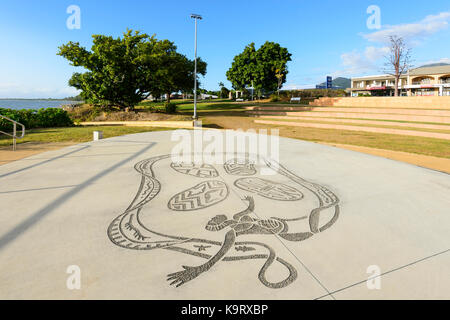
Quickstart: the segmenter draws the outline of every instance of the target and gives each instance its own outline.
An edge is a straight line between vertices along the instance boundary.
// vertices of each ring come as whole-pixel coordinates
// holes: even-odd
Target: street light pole
[[[198,20],[202,20],[202,16],[197,14],[191,14],[191,18],[195,19],[195,58],[194,77],[194,112],[193,119],[196,120],[198,119],[197,114],[197,22]]]

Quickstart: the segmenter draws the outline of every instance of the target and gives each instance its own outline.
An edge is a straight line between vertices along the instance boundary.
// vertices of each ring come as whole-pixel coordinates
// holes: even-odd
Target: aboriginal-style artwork
[[[256,277],[264,287],[274,289],[286,288],[298,278],[298,272],[292,264],[295,260],[287,253],[280,255],[273,247],[273,241],[285,241],[300,243],[332,227],[340,216],[339,198],[330,190],[319,184],[307,181],[270,159],[262,159],[265,166],[277,170],[277,174],[281,176],[277,181],[287,180],[291,186],[255,177],[239,178],[239,172],[251,173],[246,169],[242,171],[225,168],[224,177],[213,166],[203,165],[199,167],[170,164],[170,155],[165,155],[138,162],[135,166],[136,171],[141,174],[141,182],[137,194],[129,207],[110,224],[107,233],[110,241],[121,248],[139,251],[168,250],[177,255],[180,262],[185,254],[199,259],[196,266],[182,266],[181,271],[169,273],[167,277],[168,284],[179,287],[195,280],[202,281],[201,275],[208,272],[220,272],[220,269],[210,270],[214,265],[236,261],[242,261],[246,263],[256,263],[262,267]],[[192,180],[185,185],[178,184],[162,186],[159,177],[165,173],[154,172],[153,166],[157,163],[168,164],[159,166],[160,170],[174,170],[181,175],[190,175]],[[291,204],[290,211],[296,216],[282,217],[260,217],[257,213],[263,198],[267,206],[267,199],[273,200],[279,215],[284,215],[283,207]],[[175,229],[176,219],[191,219],[186,221],[199,221],[199,231],[190,231],[182,225]],[[232,194],[242,196],[239,202],[231,202],[231,190],[236,191]],[[306,203],[312,207],[302,206],[306,195],[315,199]],[[280,279],[274,279],[273,267],[280,275]],[[255,176],[258,171],[253,167]],[[193,232],[187,235],[181,232]],[[269,268],[271,277],[267,276]],[[238,266],[230,263],[230,267]],[[167,224],[160,223],[168,220]],[[227,212],[222,212],[225,207]]]
[[[256,193],[259,195],[269,199],[281,201],[297,201],[303,199],[303,194],[299,191],[292,187],[285,185],[258,178],[243,178],[235,181],[235,186],[241,189],[252,193]]]
[[[225,163],[224,166],[225,171],[230,175],[241,176],[251,176],[256,174],[258,170],[256,170],[253,162],[252,162],[247,159],[240,159],[236,158],[231,160],[230,160]]]
[[[240,251],[244,252],[251,251],[255,251],[256,249],[252,247],[243,246],[239,246],[235,248],[236,251]]]
[[[219,176],[219,175],[216,169],[212,166],[208,164],[203,164],[199,165],[191,163],[190,164],[182,163],[172,163],[171,166],[177,172],[201,178],[214,178]]]
[[[168,206],[171,210],[180,211],[188,211],[197,210],[209,207],[214,205],[226,199],[229,193],[228,187],[224,182],[220,181],[206,181],[208,182],[203,182],[195,186],[176,195],[169,201]]]
[[[205,250],[211,247],[211,246],[198,245],[194,245],[193,247],[198,249],[199,253],[201,251],[207,251]]]

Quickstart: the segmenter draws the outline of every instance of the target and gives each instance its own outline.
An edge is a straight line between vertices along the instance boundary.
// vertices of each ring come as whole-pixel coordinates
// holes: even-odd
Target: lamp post
[[[194,77],[194,113],[193,117],[194,121],[198,119],[197,114],[197,22],[198,20],[202,20],[202,16],[197,14],[191,14],[191,18],[195,19],[195,58]]]

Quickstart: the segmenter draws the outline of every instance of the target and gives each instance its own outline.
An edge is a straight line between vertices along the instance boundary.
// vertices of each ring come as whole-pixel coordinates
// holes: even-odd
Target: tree
[[[151,95],[157,96],[163,93],[171,92],[181,90],[189,90],[194,87],[193,62],[177,52],[175,44],[167,40],[158,40],[153,36],[148,36],[137,31],[127,30],[120,39],[109,36],[99,35],[93,35],[93,45],[90,52],[78,43],[70,42],[60,47],[58,54],[70,61],[73,66],[83,67],[89,71],[82,73],[74,73],[68,84],[80,90],[82,98],[89,103],[107,106],[117,106],[122,109],[133,109],[135,105]],[[200,74],[206,74],[206,63],[200,60]]]
[[[411,49],[407,47],[402,37],[394,36],[390,36],[390,45],[389,49],[390,51],[388,56],[386,56],[385,72],[393,76],[395,80],[395,96],[398,97],[399,95],[399,82],[402,75],[408,70],[412,67],[410,63],[411,61]]]
[[[220,98],[227,98],[229,95],[230,90],[226,88],[223,82],[220,82],[219,84],[220,90],[219,94]]]
[[[287,64],[291,59],[291,55],[286,48],[281,47],[278,43],[271,42],[267,42],[256,51],[254,42],[248,45],[241,54],[237,55],[234,59],[231,67],[227,72],[227,78],[232,84],[234,89],[239,90],[244,89],[253,83],[253,87],[260,93],[263,91],[269,92],[277,90],[285,83],[288,71]]]
[[[231,68],[227,71],[226,75],[228,80],[232,83],[233,88],[237,90],[243,90],[253,79],[256,75],[257,66],[255,45],[256,44],[252,43],[245,47],[243,52],[235,57],[232,64]]]
[[[275,73],[275,75],[278,81],[277,86],[278,98],[280,95],[280,89],[282,88],[283,80],[285,76],[282,70],[281,69],[277,69]]]
[[[158,85],[157,92],[164,93],[167,95],[167,102],[170,102],[170,96],[172,92],[191,92],[194,87],[194,61],[179,53],[175,52],[170,53],[161,57],[158,63],[159,67],[156,76]],[[197,74],[206,75],[207,64],[199,58],[197,58]],[[201,86],[197,77],[197,87]]]
[[[111,106],[115,105],[121,108],[132,108],[138,103],[150,95],[155,86],[155,80],[153,75],[156,69],[154,58],[157,48],[158,41],[154,36],[150,37],[128,29],[122,38],[115,38],[102,35],[93,35],[93,45],[90,52],[76,43],[70,42],[60,47],[58,54],[70,61],[73,66],[83,67],[89,71],[82,73],[74,73],[68,84],[79,89],[84,100],[90,103]],[[167,46],[168,52],[175,49]]]
[[[270,42],[266,42],[257,52],[257,64],[259,68],[259,74],[263,73],[264,75],[262,83],[262,89],[266,91],[274,91],[281,87],[286,81],[286,77],[288,73],[287,64],[291,59],[292,54],[290,54],[286,48],[281,47],[278,43]],[[277,77],[277,71],[281,76],[280,81]]]

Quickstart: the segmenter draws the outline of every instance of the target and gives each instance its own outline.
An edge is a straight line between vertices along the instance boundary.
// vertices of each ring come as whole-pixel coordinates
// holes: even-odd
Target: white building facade
[[[402,75],[399,84],[400,96],[450,96],[450,64],[443,66],[423,67],[410,70],[407,74]],[[360,96],[394,96],[395,86],[395,78],[391,75],[378,75],[371,76],[352,78],[351,92],[353,97]]]

